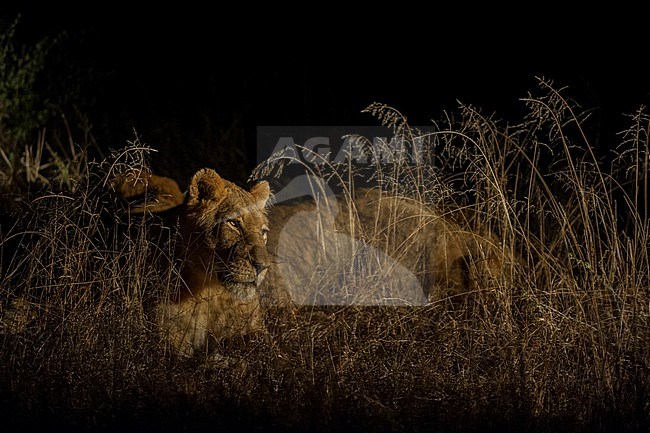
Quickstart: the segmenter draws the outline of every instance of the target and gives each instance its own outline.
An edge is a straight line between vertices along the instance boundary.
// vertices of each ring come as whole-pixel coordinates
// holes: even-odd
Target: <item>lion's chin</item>
[[[257,294],[257,286],[255,283],[239,282],[230,282],[225,285],[227,290],[234,295],[237,299],[242,300],[252,300]]]

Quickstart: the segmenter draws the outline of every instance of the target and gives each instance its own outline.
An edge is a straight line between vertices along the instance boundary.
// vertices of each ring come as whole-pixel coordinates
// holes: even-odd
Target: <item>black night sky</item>
[[[137,131],[145,141],[155,146],[160,140],[176,140],[181,147],[192,141],[181,132],[236,125],[244,130],[249,158],[255,159],[255,131],[257,125],[376,125],[376,120],[359,112],[373,101],[389,104],[407,116],[412,125],[426,125],[457,108],[457,100],[480,108],[484,114],[496,113],[496,117],[516,122],[523,106],[518,100],[537,88],[535,76],[552,79],[558,87],[569,86],[569,94],[586,109],[592,109],[597,147],[607,148],[627,122],[623,115],[650,101],[650,61],[647,52],[649,35],[623,20],[635,15],[627,10],[621,20],[608,10],[604,21],[593,19],[559,19],[560,14],[531,23],[531,12],[522,21],[512,14],[495,20],[478,13],[470,18],[461,10],[430,13],[414,10],[404,12],[384,11],[377,17],[351,16],[348,11],[321,17],[317,8],[301,18],[255,11],[256,19],[245,19],[246,5],[239,11],[215,8],[144,7],[137,9],[135,5],[95,4],[66,9],[53,2],[45,6],[25,2],[4,15],[22,13],[20,33],[26,41],[68,31],[68,54],[78,73],[92,78],[87,97],[92,98],[96,132],[114,147],[125,143]]]

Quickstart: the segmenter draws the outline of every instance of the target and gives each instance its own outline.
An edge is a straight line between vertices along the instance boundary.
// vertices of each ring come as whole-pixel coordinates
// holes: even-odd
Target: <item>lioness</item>
[[[347,195],[326,195],[315,200],[305,200],[278,204],[269,211],[271,229],[268,248],[275,259],[264,282],[265,292],[270,291],[280,298],[287,292],[294,303],[314,305],[422,305],[434,302],[464,300],[466,296],[506,277],[511,261],[497,238],[488,232],[478,233],[445,214],[415,199],[388,194],[377,188],[356,190],[351,198]]]
[[[270,262],[266,248],[267,234],[269,230],[265,207],[270,195],[268,182],[260,182],[247,191],[220,177],[213,169],[202,169],[195,174],[190,183],[187,199],[181,204],[177,256],[182,261],[181,275],[184,285],[179,293],[171,294],[170,299],[155,306],[155,316],[177,353],[187,357],[204,348],[210,337],[224,338],[262,329],[263,325],[257,288],[263,279]]]
[[[165,296],[152,307],[152,316],[166,336],[175,352],[182,357],[188,357],[207,347],[211,338],[221,339],[263,329],[257,287],[263,279],[270,262],[266,247],[268,224],[265,207],[271,193],[267,182],[259,182],[248,191],[220,177],[213,169],[201,169],[192,178],[185,198],[174,180],[141,172],[136,172],[117,178],[112,185],[119,194],[127,199],[139,196],[154,195],[144,203],[130,206],[129,213],[160,212],[173,208],[173,215],[178,223],[175,257],[180,264],[181,286],[179,290],[161,288]],[[24,299],[16,298],[0,319],[0,332],[15,334],[22,332],[31,320],[33,311]],[[222,361],[223,357],[215,352],[216,359]]]

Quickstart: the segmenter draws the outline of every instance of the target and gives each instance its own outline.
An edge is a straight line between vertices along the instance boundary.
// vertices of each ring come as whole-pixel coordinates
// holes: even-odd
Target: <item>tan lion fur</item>
[[[177,182],[171,178],[154,175],[150,172],[145,170],[133,170],[116,177],[110,184],[119,196],[130,201],[129,210],[132,213],[143,213],[147,211],[155,213],[162,212],[180,205],[184,202],[184,196],[179,187]]]
[[[269,264],[266,247],[267,219],[264,209],[270,193],[267,182],[260,182],[249,191],[221,178],[214,170],[202,169],[195,174],[190,183],[187,200],[180,211],[179,244],[177,255],[182,262],[181,275],[184,285],[178,293],[171,294],[168,299],[156,306],[155,315],[161,328],[167,335],[172,346],[178,354],[189,356],[204,348],[211,338],[220,339],[263,329],[263,324],[257,287],[263,279]]]
[[[268,246],[274,262],[265,280],[263,292],[271,292],[274,300],[286,301],[287,292],[296,303],[316,303],[417,304],[457,299],[480,289],[482,285],[508,277],[510,261],[497,238],[488,232],[478,233],[452,218],[417,200],[386,194],[375,188],[358,190],[351,201],[342,196],[330,197],[316,205],[313,201],[301,201],[275,205],[269,213],[271,231]],[[336,285],[341,276],[355,273],[365,280],[375,279],[353,294],[348,281],[355,283],[353,278],[348,278],[338,289],[322,285]],[[386,285],[398,285],[387,291]],[[344,293],[332,293],[339,289]],[[415,293],[413,286],[421,292]]]

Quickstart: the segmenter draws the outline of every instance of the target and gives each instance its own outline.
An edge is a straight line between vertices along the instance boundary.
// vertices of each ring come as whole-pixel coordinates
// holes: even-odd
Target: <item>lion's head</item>
[[[190,183],[186,205],[186,211],[182,214],[181,233],[186,263],[183,275],[190,289],[221,282],[236,298],[244,300],[253,297],[269,266],[269,258],[266,247],[267,234],[269,230],[265,207],[270,195],[268,182],[260,182],[247,191],[232,183],[221,178],[213,169],[202,169],[195,174]]]

